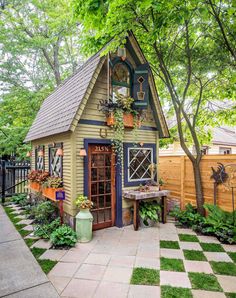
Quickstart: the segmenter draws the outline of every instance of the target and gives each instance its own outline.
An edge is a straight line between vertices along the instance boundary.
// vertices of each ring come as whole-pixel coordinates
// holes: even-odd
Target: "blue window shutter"
[[[135,109],[147,109],[148,105],[149,93],[149,85],[148,81],[149,69],[149,65],[147,62],[146,64],[142,64],[137,67],[134,71],[133,84],[133,92],[134,104],[133,104]]]

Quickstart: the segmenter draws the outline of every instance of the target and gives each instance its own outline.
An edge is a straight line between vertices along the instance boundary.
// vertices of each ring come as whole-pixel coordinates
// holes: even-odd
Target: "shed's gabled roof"
[[[55,91],[45,99],[28,133],[25,139],[25,142],[34,140],[64,132],[73,131],[75,124],[73,124],[80,120],[76,116],[81,104],[84,99],[88,98],[96,81],[96,79],[105,60],[101,55],[106,46],[89,59],[70,77],[54,90]],[[150,81],[150,88],[154,102],[154,113],[157,124],[159,128],[160,137],[169,137],[169,133],[163,112],[161,107],[152,73],[151,72]],[[132,32],[130,32],[126,41],[131,44],[133,52],[140,63],[147,63],[147,62]]]
[[[100,58],[101,50],[99,52],[86,61],[75,73],[55,89],[55,91],[45,99],[29,131],[25,139],[25,142],[56,134],[64,132],[69,131],[79,106],[87,91],[91,81],[98,66],[101,61],[101,56]]]

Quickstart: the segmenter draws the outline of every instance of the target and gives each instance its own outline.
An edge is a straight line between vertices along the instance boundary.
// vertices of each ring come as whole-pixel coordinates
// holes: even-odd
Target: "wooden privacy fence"
[[[194,181],[193,171],[191,162],[187,156],[159,156],[159,176],[164,182],[164,187],[171,191],[171,197],[178,199],[182,209],[188,202],[196,206],[196,201]],[[205,202],[208,203],[213,204],[214,200],[214,180],[210,178],[212,174],[212,170],[211,167],[217,168],[218,164],[216,163],[229,164],[236,164],[236,154],[232,154],[230,155],[207,155],[203,156],[200,167],[201,167],[201,172]],[[231,190],[227,190],[223,185],[219,185],[217,189],[217,205],[223,209],[227,211],[232,211],[232,195]]]

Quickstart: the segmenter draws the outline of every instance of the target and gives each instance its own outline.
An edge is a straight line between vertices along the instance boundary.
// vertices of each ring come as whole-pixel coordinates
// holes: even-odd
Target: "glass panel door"
[[[115,210],[114,195],[115,178],[114,171],[114,154],[112,153],[112,149],[110,145],[90,145],[89,148],[89,197],[93,201],[94,205],[91,211],[93,215],[94,219],[93,224],[93,230],[108,227],[114,225]]]

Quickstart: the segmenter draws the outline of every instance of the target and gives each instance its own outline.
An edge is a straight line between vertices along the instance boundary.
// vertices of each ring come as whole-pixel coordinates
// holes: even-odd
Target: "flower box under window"
[[[123,116],[124,127],[127,128],[134,128],[134,116],[132,114],[124,113]],[[107,125],[109,126],[113,126],[115,123],[115,119],[114,114],[111,113],[107,118]]]
[[[41,184],[37,182],[30,181],[29,186],[30,189],[34,191],[39,192],[41,191]]]
[[[61,188],[57,188],[45,187],[44,189],[43,187],[42,194],[42,195],[49,199],[53,200],[51,201],[56,201],[56,192],[58,191],[62,191],[65,189]]]

